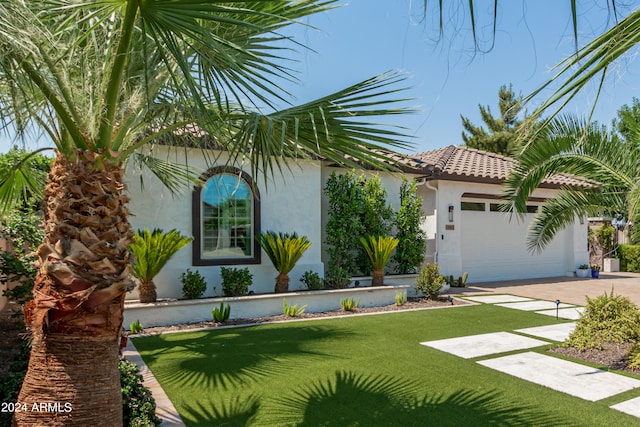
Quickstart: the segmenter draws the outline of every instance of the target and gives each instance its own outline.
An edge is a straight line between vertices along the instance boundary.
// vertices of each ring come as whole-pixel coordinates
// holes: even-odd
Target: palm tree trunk
[[[122,412],[118,365],[118,353],[125,292],[132,288],[128,247],[132,234],[128,220],[121,166],[103,166],[98,155],[79,152],[76,159],[68,160],[59,154],[52,167],[45,192],[45,241],[37,251],[39,269],[34,288],[33,299],[25,309],[25,319],[34,339],[27,373],[18,399],[28,410],[15,413],[14,423],[18,426],[44,425],[59,426],[122,425]]]
[[[384,283],[384,273],[383,269],[374,269],[372,273],[372,286],[382,286]]]
[[[157,295],[155,283],[152,281],[141,281],[138,287],[139,297],[139,301],[142,303],[152,303],[157,301]]]
[[[275,292],[278,293],[288,292],[288,288],[290,280],[288,274],[284,273],[280,273],[276,278]]]

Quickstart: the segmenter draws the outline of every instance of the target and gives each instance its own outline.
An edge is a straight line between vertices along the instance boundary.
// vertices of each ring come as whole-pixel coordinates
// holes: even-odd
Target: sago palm
[[[554,174],[563,173],[584,179],[584,185],[563,187],[558,196],[547,200],[541,210],[536,214],[530,227],[527,241],[530,251],[541,251],[559,230],[574,223],[577,217],[621,214],[634,220],[639,212],[640,194],[640,150],[637,143],[624,141],[612,135],[603,128],[572,116],[562,115],[547,123],[517,158],[517,164],[506,182],[506,192],[511,210],[515,212],[526,212],[527,200],[544,179]],[[640,138],[640,129],[635,129],[636,138]]]
[[[390,236],[368,236],[364,237],[360,237],[359,239],[371,263],[373,271],[372,274],[372,286],[380,286],[384,284],[384,268],[391,257],[399,242],[399,240]]]
[[[259,235],[257,239],[260,245],[267,255],[275,268],[279,273],[276,279],[275,292],[287,292],[290,279],[288,274],[295,266],[304,253],[311,245],[306,236],[299,236],[294,232],[293,234],[281,233],[276,233],[272,231],[268,231]]]
[[[383,155],[377,148],[407,146],[400,132],[373,124],[373,117],[407,112],[396,96],[402,77],[392,73],[375,77],[312,102],[278,111],[274,104],[286,102],[288,95],[277,82],[293,78],[286,61],[298,45],[280,32],[284,27],[331,8],[334,1],[243,1],[189,0],[159,1],[117,0],[2,0],[0,10],[0,127],[12,127],[27,139],[34,133],[47,135],[57,152],[45,190],[45,241],[38,251],[39,273],[35,284],[33,302],[27,307],[25,317],[34,338],[29,366],[18,400],[29,407],[40,402],[70,402],[73,413],[20,412],[15,414],[16,425],[116,426],[121,424],[121,394],[117,364],[125,293],[133,287],[129,247],[133,234],[128,219],[124,166],[131,159],[149,166],[158,178],[175,190],[190,173],[153,157],[152,152],[140,149],[161,138],[170,143],[172,134],[194,124],[208,135],[209,141],[193,140],[195,146],[209,144],[228,151],[230,159],[249,162],[253,173],[266,176],[289,166],[291,160],[315,155],[349,166],[358,161],[373,166],[383,166]],[[24,166],[0,171],[0,200],[6,205],[26,187],[35,187],[35,181],[27,179]]]
[[[132,266],[132,273],[139,281],[138,289],[140,302],[145,303],[155,302],[157,298],[156,288],[153,279],[161,270],[173,255],[193,240],[192,237],[182,236],[177,230],[173,229],[166,233],[161,229],[154,229],[151,233],[147,228],[140,230],[133,237],[133,241],[129,246],[134,259]]]

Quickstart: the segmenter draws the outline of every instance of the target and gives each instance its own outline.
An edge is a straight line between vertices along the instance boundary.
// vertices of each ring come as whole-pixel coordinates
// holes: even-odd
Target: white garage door
[[[528,251],[526,245],[527,228],[535,214],[527,214],[526,220],[513,218],[510,222],[506,213],[490,211],[490,202],[486,202],[486,211],[462,210],[461,234],[462,238],[462,270],[469,272],[469,280],[473,282],[562,276],[566,275],[568,265],[568,231],[560,231],[541,254],[534,254]]]

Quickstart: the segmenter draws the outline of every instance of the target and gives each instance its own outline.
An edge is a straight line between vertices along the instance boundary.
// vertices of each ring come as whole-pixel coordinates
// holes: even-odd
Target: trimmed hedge
[[[621,244],[617,246],[620,259],[620,267],[621,271],[634,272],[640,272],[640,245]]]

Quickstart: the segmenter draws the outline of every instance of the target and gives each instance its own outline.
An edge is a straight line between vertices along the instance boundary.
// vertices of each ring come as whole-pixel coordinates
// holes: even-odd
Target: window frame
[[[256,237],[261,232],[260,225],[260,199],[259,190],[249,175],[245,172],[235,167],[227,166],[217,166],[209,169],[199,177],[199,183],[195,185],[192,191],[192,231],[194,239],[193,243],[192,260],[193,266],[214,266],[256,264],[261,264],[261,248]],[[252,217],[252,256],[248,257],[234,258],[203,258],[202,253],[202,191],[208,181],[217,175],[233,175],[241,179],[248,188],[252,195],[253,208]]]

